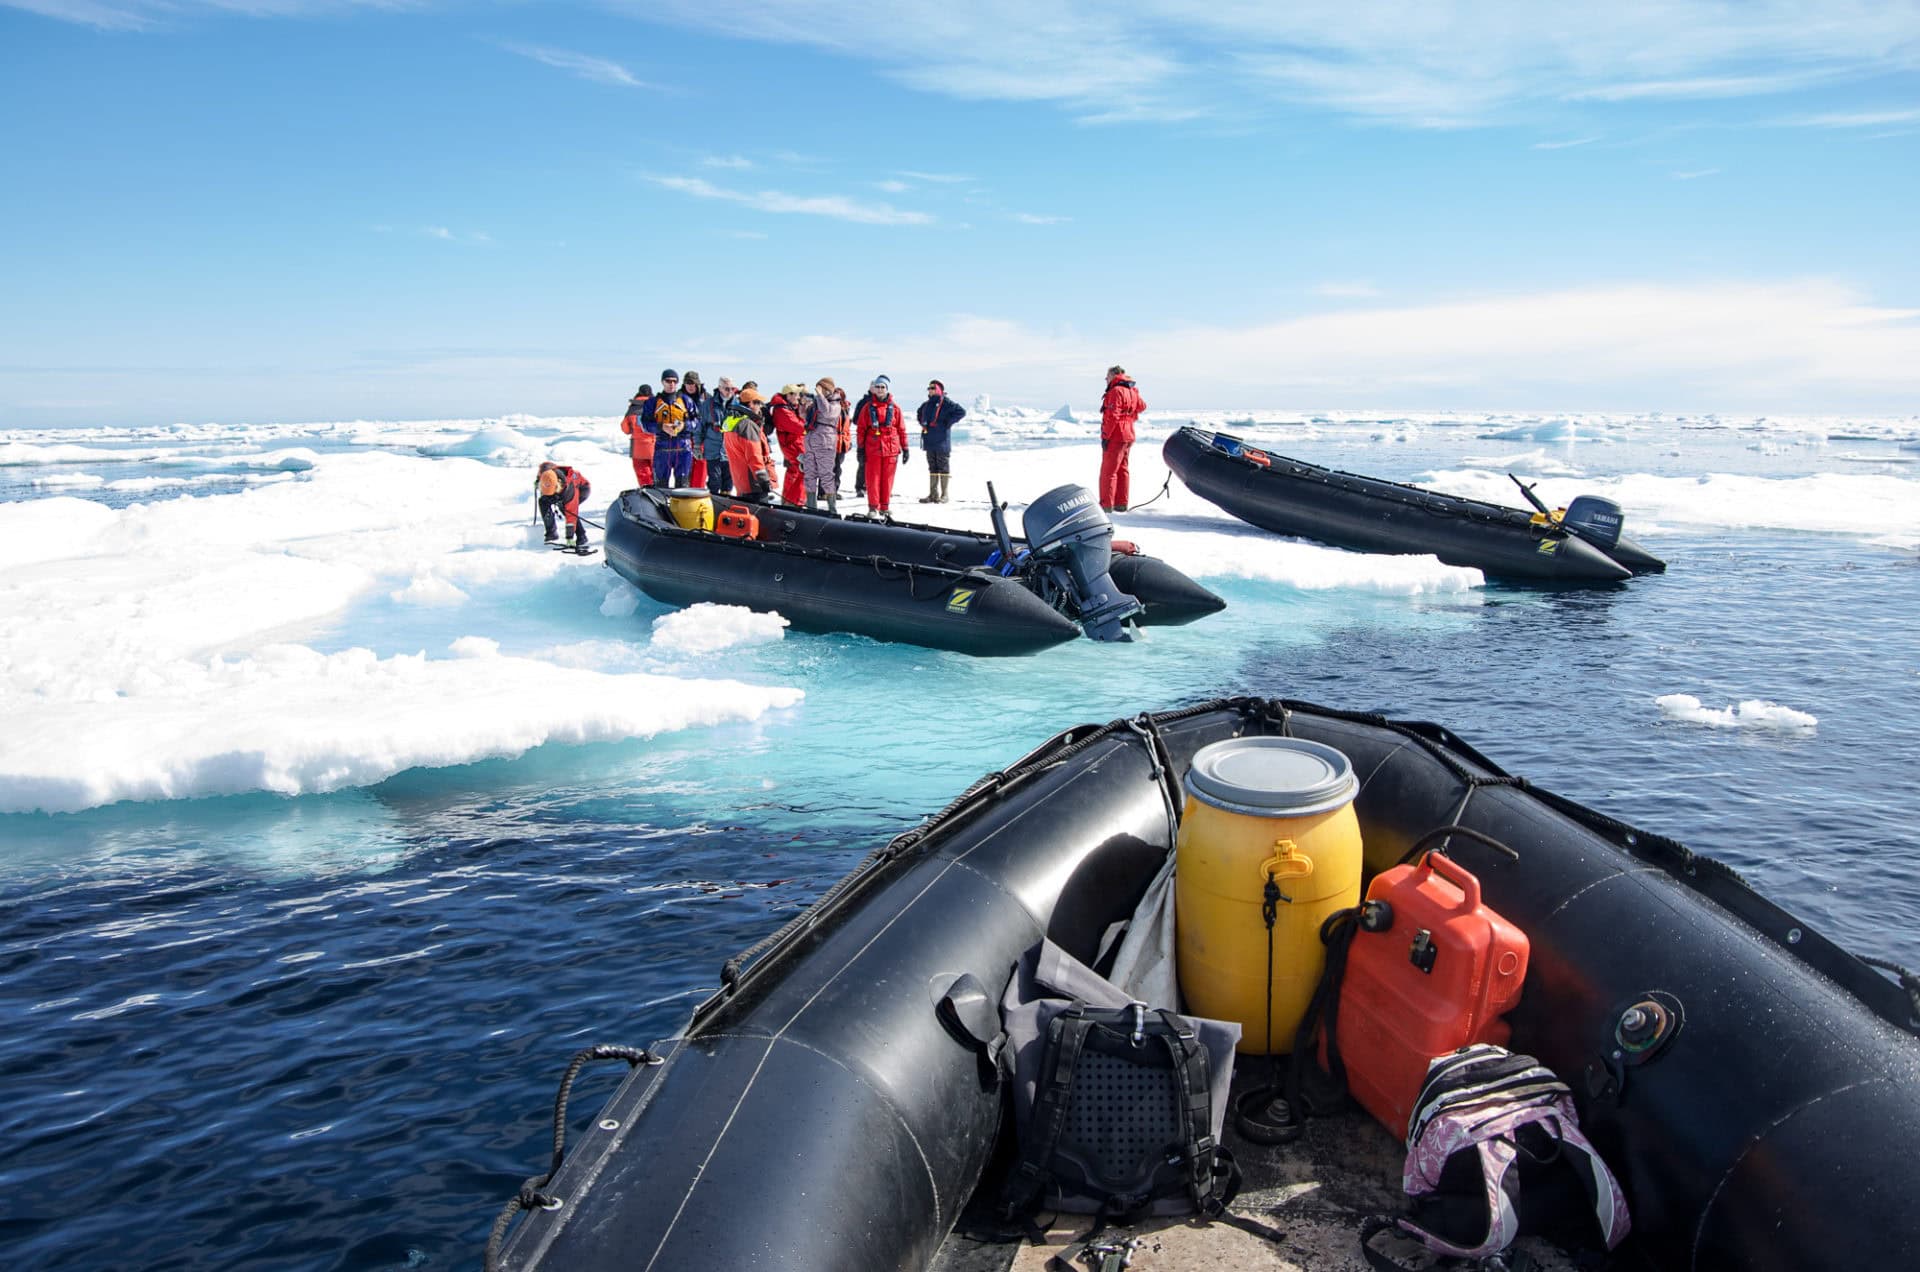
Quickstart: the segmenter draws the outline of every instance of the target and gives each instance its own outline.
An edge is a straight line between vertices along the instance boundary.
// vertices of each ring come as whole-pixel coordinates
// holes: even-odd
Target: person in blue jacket
[[[643,410],[642,421],[647,431],[656,437],[654,456],[654,485],[667,488],[685,487],[690,477],[692,456],[689,432],[694,424],[698,404],[682,390],[677,373],[667,368],[659,378],[660,389]]]
[[[951,427],[966,417],[966,410],[946,396],[943,382],[936,379],[929,382],[926,401],[918,409],[918,419],[929,472],[929,493],[921,503],[943,503],[949,501]]]

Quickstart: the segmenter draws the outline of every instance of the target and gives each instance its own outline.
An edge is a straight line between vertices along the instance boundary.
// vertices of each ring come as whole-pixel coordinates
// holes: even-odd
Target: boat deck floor
[[[1149,1219],[1126,1227],[1110,1225],[1100,1236],[1101,1243],[1138,1237],[1128,1272],[1371,1272],[1357,1241],[1360,1225],[1368,1217],[1406,1212],[1401,1182],[1404,1148],[1394,1136],[1353,1105],[1342,1115],[1312,1119],[1299,1139],[1279,1147],[1256,1144],[1238,1134],[1229,1116],[1225,1140],[1241,1166],[1245,1182],[1231,1209],[1285,1234],[1282,1242],[1268,1241],[1223,1223],[1203,1224],[1184,1218]],[[1044,1245],[982,1241],[956,1232],[944,1243],[929,1272],[1044,1272],[1050,1259],[1077,1242],[1090,1226],[1089,1216],[1061,1215],[1050,1225]],[[1532,1255],[1540,1272],[1571,1272],[1574,1260],[1550,1246],[1525,1237],[1516,1246]],[[1420,1245],[1382,1235],[1375,1244],[1411,1268],[1432,1267],[1436,1261]],[[1244,1061],[1234,1080],[1234,1098],[1267,1080],[1265,1061]],[[1074,1265],[1074,1272],[1090,1267],[1083,1261]]]

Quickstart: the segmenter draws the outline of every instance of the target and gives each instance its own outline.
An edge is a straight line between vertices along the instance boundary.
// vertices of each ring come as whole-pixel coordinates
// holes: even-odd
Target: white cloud
[[[1314,294],[1325,297],[1346,299],[1378,297],[1381,293],[1377,287],[1364,281],[1330,281],[1319,284],[1313,288]]]
[[[1576,139],[1532,143],[1530,149],[1538,150],[1558,150],[1578,147],[1590,144],[1600,139],[1595,135]]]
[[[863,203],[840,196],[800,196],[772,190],[740,191],[718,187],[700,178],[680,177],[649,177],[650,181],[665,188],[696,197],[734,202],[768,213],[815,215],[866,224],[889,225],[916,225],[933,223],[934,219],[930,214],[896,208],[886,203]]]
[[[1013,219],[1024,224],[1037,225],[1054,225],[1070,222],[1073,218],[1061,215],[1048,215],[1019,212],[1013,215]]]
[[[507,51],[597,83],[633,88],[652,87],[631,74],[624,66],[609,60],[585,54],[541,46],[502,42],[501,47]]]
[[[1898,124],[1920,122],[1920,108],[1871,111],[1826,113],[1779,121],[1785,126],[1827,128],[1833,129],[1844,128],[1879,127]]]
[[[884,180],[873,183],[876,188],[889,193],[904,193],[912,188],[907,182],[896,180]]]
[[[711,156],[701,159],[701,164],[706,167],[730,170],[744,170],[754,167],[752,161],[744,157],[735,155]]]
[[[1569,99],[1593,103],[1745,97],[1920,68],[1920,7],[1863,0],[1776,0],[1737,6],[1721,0],[1634,0],[1608,5],[1511,0],[1379,0],[1358,8],[1346,0],[1146,0],[1127,6],[1072,0],[1033,6],[1022,0],[979,0],[967,6],[927,0],[745,0],[718,8],[703,0],[608,0],[637,16],[750,39],[812,47],[876,64],[884,75],[917,89],[961,98],[1054,102],[1088,122],[1241,113],[1265,100],[1303,103],[1369,119],[1418,126],[1462,126]]]
[[[1920,388],[1920,310],[1883,307],[1834,282],[1627,284],[1393,307],[1345,307],[1254,326],[1137,329],[1100,336],[984,316],[962,316],[940,328],[907,332],[818,334],[757,350],[746,361],[820,367],[863,374],[894,367],[895,380],[921,372],[993,385],[996,397],[1047,401],[1097,380],[1101,369],[1117,360],[1139,375],[1148,400],[1170,406],[1270,404],[1536,408],[1548,402],[1594,409],[1907,409]]]
[[[1703,169],[1678,171],[1672,172],[1671,175],[1675,180],[1688,181],[1719,174],[1722,170],[1716,167]]]
[[[939,184],[959,184],[973,181],[973,177],[963,174],[957,174],[902,170],[898,175],[917,181]]]
[[[1702,77],[1611,84],[1566,94],[1566,100],[1614,102],[1656,99],[1712,99],[1774,94],[1807,87],[1833,77],[1831,72],[1784,72],[1767,75]]]

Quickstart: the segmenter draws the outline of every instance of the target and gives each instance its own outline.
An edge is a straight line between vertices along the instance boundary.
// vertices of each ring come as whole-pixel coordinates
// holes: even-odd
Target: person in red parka
[[[1099,480],[1099,502],[1107,512],[1124,512],[1128,510],[1130,449],[1135,439],[1136,420],[1147,408],[1135,384],[1121,366],[1115,365],[1107,372],[1107,385],[1101,408],[1102,461]]]
[[[653,484],[653,463],[656,438],[641,423],[653,395],[652,386],[643,384],[630,401],[628,409],[620,427],[630,438],[631,459],[639,488]]]
[[[771,398],[768,417],[785,464],[785,469],[781,492],[782,502],[795,505],[804,501],[805,483],[801,460],[805,445],[806,426],[805,421],[806,403],[801,400],[804,395],[804,385],[788,384]]]
[[[855,410],[855,429],[861,451],[866,461],[866,495],[869,513],[890,515],[890,501],[896,470],[896,460],[904,464],[908,458],[908,436],[899,404],[891,397],[889,377],[877,376]]]

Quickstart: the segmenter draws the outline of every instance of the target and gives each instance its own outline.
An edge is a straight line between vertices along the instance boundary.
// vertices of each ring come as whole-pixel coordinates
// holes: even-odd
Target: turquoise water
[[[804,687],[804,702],[748,722],[592,746],[542,746],[516,759],[407,771],[374,786],[295,798],[251,795],[0,817],[0,1076],[12,1097],[0,1117],[0,1246],[10,1267],[471,1267],[498,1206],[547,1160],[552,1087],[571,1053],[590,1042],[645,1043],[675,1030],[728,956],[771,930],[881,841],[935,810],[976,778],[1072,724],[1247,692],[1441,721],[1513,772],[1740,867],[1760,889],[1853,949],[1920,964],[1920,841],[1908,792],[1920,738],[1920,566],[1911,547],[1866,533],[1719,524],[1659,519],[1642,539],[1671,571],[1598,591],[1539,591],[1495,586],[1410,596],[1347,586],[1315,589],[1194,569],[1230,602],[1221,616],[1120,647],[1080,643],[1028,660],[980,660],[851,638],[798,636],[707,655],[699,672]],[[644,629],[666,609],[642,598],[630,618],[600,612],[612,575],[476,595],[458,612],[411,609],[371,595],[310,641],[318,649],[414,650],[479,630],[526,650]],[[1805,445],[1763,430],[1706,430],[1685,440],[1652,430],[1544,449],[1597,481],[1733,474],[1786,482],[1813,472],[1910,482],[1897,437]],[[1398,479],[1457,468],[1464,458],[1536,447],[1433,427],[1404,442],[1334,428],[1297,436],[1287,454]],[[1818,717],[1814,732],[1711,728],[1666,717],[1653,700],[1677,692],[1716,707],[1760,697]],[[1247,549],[1243,536],[1177,495],[1130,520],[1131,537],[1190,528],[1217,534],[1222,562]],[[586,1081],[574,1107],[586,1117],[614,1077]],[[41,493],[15,475],[2,495],[31,500]]]

